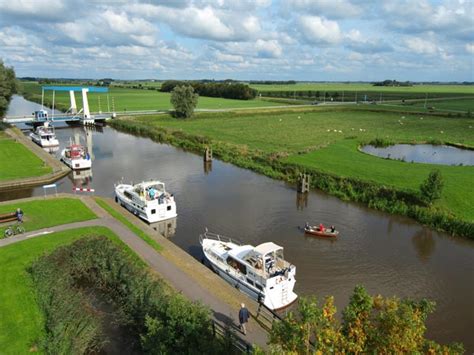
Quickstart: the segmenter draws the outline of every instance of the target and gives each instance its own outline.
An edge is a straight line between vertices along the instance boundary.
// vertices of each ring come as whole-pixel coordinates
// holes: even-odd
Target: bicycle
[[[25,233],[25,228],[19,224],[15,225],[12,225],[7,228],[4,232],[4,237],[6,238],[19,234]]]

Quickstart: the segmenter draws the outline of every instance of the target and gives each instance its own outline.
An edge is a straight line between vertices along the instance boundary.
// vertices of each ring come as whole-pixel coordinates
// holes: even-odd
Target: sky
[[[84,1],[62,0],[0,0],[0,58],[9,66],[13,66],[19,77],[26,76],[60,78],[173,79],[299,80],[304,81],[373,81],[391,79],[402,81],[474,81],[474,0],[136,0],[132,1],[110,0]]]

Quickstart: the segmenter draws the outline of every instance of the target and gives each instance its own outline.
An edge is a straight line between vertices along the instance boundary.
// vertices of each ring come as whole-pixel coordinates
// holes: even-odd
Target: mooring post
[[[309,174],[301,173],[299,174],[298,183],[298,192],[303,193],[305,193],[309,191],[310,180],[310,176]]]
[[[212,149],[208,147],[206,147],[204,157],[204,161],[207,162],[211,162],[212,160]]]

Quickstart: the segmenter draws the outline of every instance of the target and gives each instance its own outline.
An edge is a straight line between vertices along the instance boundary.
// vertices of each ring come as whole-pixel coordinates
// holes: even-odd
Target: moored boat
[[[339,231],[331,229],[332,228],[323,228],[322,230],[317,226],[305,226],[304,230],[306,234],[308,234],[323,237],[336,237],[339,235]]]
[[[92,161],[90,156],[85,147],[79,144],[71,144],[61,151],[61,160],[68,166],[73,170],[90,169],[92,165]]]
[[[231,284],[254,299],[262,303],[271,310],[277,310],[285,308],[295,302],[298,296],[293,291],[295,283],[296,267],[284,259],[282,247],[272,242],[266,242],[255,247],[251,245],[242,245],[236,241],[210,232],[206,231],[200,237],[200,241],[205,257],[210,263],[214,271]]]
[[[50,125],[47,121],[42,126],[38,126],[30,135],[31,139],[37,144],[42,147],[46,148],[55,147],[59,147],[59,142],[55,135],[54,126]]]
[[[173,218],[177,216],[176,205],[174,196],[166,191],[164,182],[156,180],[149,180],[134,185],[130,184],[119,184],[115,186],[115,200],[131,212],[149,223],[153,223]]]

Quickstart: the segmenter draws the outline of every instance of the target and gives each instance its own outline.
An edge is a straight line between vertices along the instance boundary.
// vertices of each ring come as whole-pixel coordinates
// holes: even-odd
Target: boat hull
[[[320,237],[333,238],[338,236],[339,234],[339,232],[338,231],[330,232],[330,231],[326,229],[324,232],[317,230],[313,229],[309,229],[305,228],[305,234],[307,234]]]
[[[59,142],[56,138],[47,140],[48,139],[42,139],[35,134],[31,133],[30,136],[33,142],[44,148],[57,147],[59,146]]]

